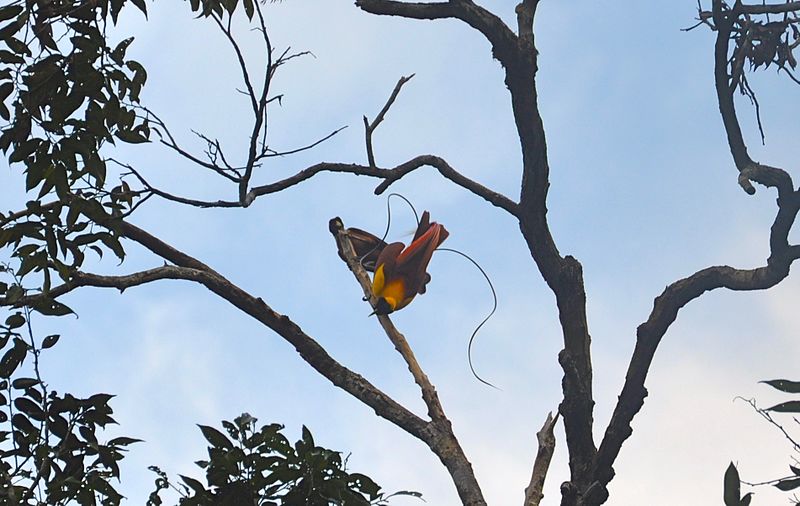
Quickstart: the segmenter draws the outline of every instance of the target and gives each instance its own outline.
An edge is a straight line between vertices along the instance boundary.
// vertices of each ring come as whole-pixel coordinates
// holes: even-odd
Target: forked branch
[[[363,120],[365,128],[365,138],[369,167],[376,167],[376,165],[373,148],[372,137],[374,131],[384,119],[386,114],[395,101],[403,85],[414,77],[414,73],[407,77],[404,76],[400,78],[390,96],[384,106],[372,122],[369,122],[367,115],[363,116]]]

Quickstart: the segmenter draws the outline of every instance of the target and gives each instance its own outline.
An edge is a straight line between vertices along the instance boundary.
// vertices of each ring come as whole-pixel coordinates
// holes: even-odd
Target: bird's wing
[[[394,266],[397,275],[403,276],[414,293],[423,293],[419,290],[424,291],[424,286],[428,279],[426,270],[434,251],[448,235],[444,227],[437,223],[432,223],[425,232],[400,253]]]
[[[350,238],[356,254],[362,265],[367,271],[374,272],[377,266],[377,259],[382,251],[387,245],[387,243],[371,233],[365,231],[351,226],[347,231]]]

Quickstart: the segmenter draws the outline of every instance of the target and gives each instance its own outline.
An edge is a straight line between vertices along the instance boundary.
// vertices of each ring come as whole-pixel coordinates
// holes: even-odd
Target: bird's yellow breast
[[[386,279],[383,267],[383,265],[379,265],[375,272],[372,289],[374,296],[385,299],[392,302],[395,310],[405,307],[413,299],[413,295],[408,296],[406,289],[404,280],[402,278]]]

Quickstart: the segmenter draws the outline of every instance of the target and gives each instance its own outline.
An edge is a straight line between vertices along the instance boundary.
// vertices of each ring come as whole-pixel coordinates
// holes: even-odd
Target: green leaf
[[[781,403],[766,409],[766,411],[780,412],[787,413],[800,413],[800,401],[790,401]]]
[[[740,502],[740,506],[749,506],[751,502],[753,494],[752,492],[745,494],[742,498]]]
[[[49,335],[44,338],[42,342],[41,348],[46,349],[50,348],[56,344],[60,337],[59,333],[53,335]]]
[[[22,41],[14,37],[10,37],[5,41],[9,48],[17,54],[27,56],[31,56],[32,54],[28,45]]]
[[[11,329],[15,329],[23,326],[26,322],[25,318],[19,313],[15,313],[7,318],[5,324]]]
[[[0,360],[0,377],[5,378],[9,378],[11,375],[22,362],[27,353],[27,347],[24,342],[16,338],[14,340],[14,347],[7,351]]]
[[[789,491],[800,487],[800,478],[792,478],[790,479],[786,479],[779,482],[774,485],[777,488],[783,491]]]
[[[34,378],[16,378],[12,383],[12,388],[23,390],[32,386],[39,384],[38,380]]]
[[[0,50],[0,62],[11,65],[21,64],[25,62],[24,58],[16,54],[6,50]]]
[[[792,381],[784,379],[776,379],[774,380],[762,381],[759,383],[764,383],[769,385],[778,390],[788,393],[800,393],[800,382]]]
[[[233,448],[232,442],[221,432],[211,426],[198,425],[202,433],[209,443],[214,447],[228,450]]]
[[[111,53],[111,58],[119,65],[123,65],[124,61],[125,54],[129,45],[134,41],[134,37],[128,37],[119,43],[114,49]]]
[[[245,13],[248,19],[252,20],[252,19],[254,12],[254,0],[243,0],[243,4],[245,11]]]
[[[21,286],[17,284],[12,284],[8,289],[6,295],[6,302],[12,304],[18,301],[24,294],[24,290]]]
[[[134,5],[138,8],[139,8],[141,12],[145,15],[145,18],[147,18],[147,10],[146,5],[144,0],[131,0]]]
[[[41,142],[41,139],[35,138],[19,143],[9,158],[9,163],[16,163],[24,160],[36,150]]]
[[[111,394],[102,393],[98,393],[91,396],[87,399],[87,403],[98,409],[108,405],[108,402],[115,396]]]
[[[17,21],[13,21],[0,29],[0,40],[6,40],[12,37],[22,27]]]
[[[305,444],[310,448],[313,448],[315,445],[312,434],[311,433],[309,429],[304,425],[302,427],[302,439]]]
[[[183,475],[178,476],[190,487],[194,490],[197,495],[202,495],[206,492],[205,488],[202,483],[197,480]]]
[[[3,101],[10,95],[14,88],[13,84],[9,82],[7,82],[0,85],[0,101]]]
[[[143,440],[134,438],[126,437],[120,437],[114,438],[107,442],[108,446],[127,446],[139,442],[143,442]]]
[[[12,418],[12,426],[14,427],[24,434],[28,435],[32,435],[36,433],[36,429],[27,417],[20,413],[16,413]]]
[[[725,506],[740,506],[740,481],[738,472],[732,461],[726,471],[724,477],[724,500]]]
[[[0,22],[10,19],[18,15],[23,11],[23,6],[18,4],[16,5],[7,5],[0,8]]]
[[[42,299],[33,305],[33,309],[42,314],[48,316],[63,316],[75,313],[69,307],[57,301],[48,299]]]
[[[133,144],[144,143],[149,142],[149,139],[141,134],[140,132],[132,130],[118,130],[115,134],[115,136],[124,142]]]
[[[229,15],[233,13],[238,3],[238,0],[222,0],[223,7],[228,11]]]

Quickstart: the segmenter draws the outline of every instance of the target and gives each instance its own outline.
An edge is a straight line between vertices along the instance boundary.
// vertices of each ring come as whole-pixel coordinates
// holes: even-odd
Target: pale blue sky
[[[596,428],[599,440],[622,382],[635,331],[666,284],[706,266],[725,263],[744,268],[764,264],[775,195],[762,188],[751,198],[738,187],[713,93],[711,60],[714,35],[704,28],[681,33],[695,18],[695,2],[558,2],[542,1],[536,21],[539,96],[547,133],[552,175],[549,206],[552,231],[562,252],[575,255],[584,264],[595,366]],[[192,462],[204,456],[204,442],[194,423],[214,424],[247,410],[263,422],[283,422],[292,438],[305,423],[322,445],[352,453],[351,468],[373,476],[386,490],[420,490],[431,506],[458,504],[450,478],[428,449],[313,372],[282,339],[200,287],[180,282],[161,282],[124,293],[86,289],[65,299],[81,318],[36,319],[34,329],[44,335],[56,329],[65,335],[42,365],[54,389],[82,394],[110,391],[122,433],[144,439],[124,460],[122,490],[132,504],[142,504],[152,487],[146,466],[156,464],[173,474],[199,474]],[[256,182],[272,182],[318,161],[365,162],[361,115],[375,116],[399,77],[416,72],[374,137],[378,163],[389,166],[425,152],[442,156],[464,174],[517,199],[520,172],[518,143],[500,68],[480,34],[455,21],[423,22],[369,16],[346,1],[292,0],[266,7],[273,44],[315,54],[282,67],[273,88],[286,96],[272,116],[272,144],[283,149],[305,144],[345,124],[350,127],[313,151],[265,165]],[[466,359],[466,340],[492,303],[482,279],[467,262],[446,253],[433,255],[430,290],[394,318],[436,386],[491,505],[521,504],[535,452],[535,432],[560,399],[559,332],[553,298],[538,274],[512,218],[442,179],[434,170],[422,169],[393,186],[449,229],[448,246],[470,253],[492,277],[499,297],[499,311],[478,337],[473,354],[479,372],[504,390],[490,390],[471,378]],[[786,443],[735,396],[777,400],[758,380],[796,375],[798,279],[792,277],[768,293],[711,293],[684,309],[662,343],[647,384],[650,394],[618,461],[608,505],[720,504],[723,472],[729,461],[738,461],[743,478],[758,481],[780,475],[789,463]],[[342,362],[421,414],[425,411],[407,370],[378,327],[327,231],[328,218],[339,215],[346,224],[378,232],[385,227],[385,198],[371,194],[377,182],[363,177],[323,174],[283,193],[261,198],[247,210],[199,210],[151,200],[131,220],[205,262],[292,318]],[[244,152],[249,116],[230,51],[211,22],[192,19],[186,3],[149,3],[150,21],[133,12],[123,23],[138,36],[128,52],[149,69],[143,101],[163,117],[180,140],[200,150],[189,129],[219,137],[231,158]],[[799,90],[769,72],[757,78],[768,145],[760,148],[752,110],[740,100],[740,116],[755,159],[792,168],[799,151],[791,101]],[[154,145],[114,153],[139,167],[154,184],[189,197],[232,199],[236,190]],[[129,272],[161,263],[133,243],[121,268],[110,257],[97,268],[104,272]],[[543,503],[558,504],[558,486],[567,476],[567,454],[560,436]],[[0,190],[4,208],[21,203],[19,168],[2,168]],[[400,238],[415,226],[406,209],[396,205],[391,239]],[[514,2],[496,1],[484,4],[512,23]],[[258,69],[258,39],[241,26],[249,53]],[[784,496],[759,488],[754,504],[777,504]],[[419,504],[399,498],[394,504]]]

